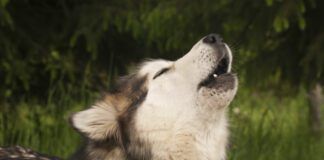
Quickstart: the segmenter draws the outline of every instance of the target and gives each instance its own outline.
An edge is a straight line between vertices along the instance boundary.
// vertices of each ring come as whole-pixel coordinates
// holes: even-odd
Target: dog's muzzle
[[[223,41],[223,40],[220,35],[216,34],[210,34],[203,38],[202,42],[212,46],[217,52],[214,53],[219,55],[215,56],[219,58],[216,63],[213,67],[212,71],[198,86],[198,88],[205,87],[211,88],[212,87],[221,87],[221,83],[220,85],[219,83],[221,79],[222,83],[227,79],[232,81],[234,75],[231,72],[232,53],[231,52],[228,46]]]

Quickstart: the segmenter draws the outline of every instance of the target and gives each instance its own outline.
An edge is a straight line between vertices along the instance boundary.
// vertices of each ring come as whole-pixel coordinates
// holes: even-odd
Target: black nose
[[[215,34],[210,34],[206,36],[203,40],[204,43],[213,44],[221,44],[223,43],[223,39],[219,36],[221,35]]]

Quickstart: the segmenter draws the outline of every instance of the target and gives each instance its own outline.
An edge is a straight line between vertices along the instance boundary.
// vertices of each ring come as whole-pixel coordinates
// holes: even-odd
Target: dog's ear
[[[83,111],[78,112],[74,114],[70,117],[70,121],[73,127],[82,134],[88,138],[99,141],[104,140],[111,137],[118,137],[118,119],[117,121],[118,114],[115,108],[115,107],[110,104],[104,103],[98,103],[90,108]]]

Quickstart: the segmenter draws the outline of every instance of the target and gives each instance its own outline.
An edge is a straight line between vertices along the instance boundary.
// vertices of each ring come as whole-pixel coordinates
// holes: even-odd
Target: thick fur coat
[[[232,57],[231,51],[218,35],[211,34],[198,41],[186,55],[176,61],[154,60],[143,63],[135,73],[120,79],[115,87],[102,99],[88,109],[74,114],[71,118],[71,122],[75,129],[81,133],[86,139],[86,145],[75,154],[75,159],[96,160],[130,159],[179,160],[225,160],[228,135],[226,109],[234,97],[237,89],[237,79],[235,74],[231,73]]]

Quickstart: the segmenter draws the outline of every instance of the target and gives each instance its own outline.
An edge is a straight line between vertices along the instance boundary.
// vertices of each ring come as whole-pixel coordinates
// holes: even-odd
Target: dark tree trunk
[[[317,84],[310,88],[308,99],[309,99],[309,116],[310,128],[312,133],[319,136],[322,129],[321,114],[321,106],[323,102],[322,88],[320,84],[318,82]]]

